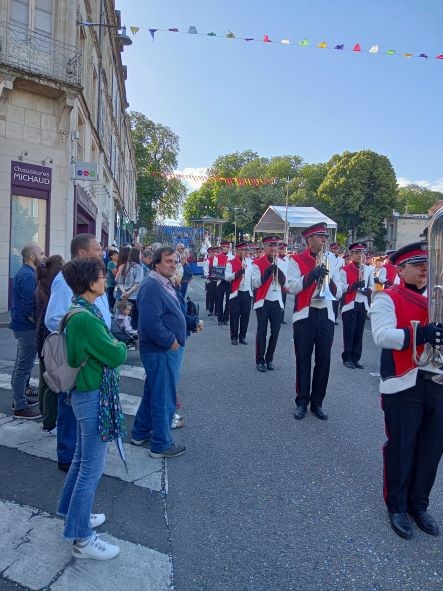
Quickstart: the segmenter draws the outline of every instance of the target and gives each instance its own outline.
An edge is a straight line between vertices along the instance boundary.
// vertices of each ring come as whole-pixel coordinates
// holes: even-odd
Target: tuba
[[[314,300],[337,301],[330,289],[330,263],[329,250],[326,242],[317,256],[317,266],[323,266],[328,270],[328,274],[324,278],[318,285],[321,286],[320,290],[318,294],[312,298]]]
[[[443,208],[440,208],[433,216],[430,223],[428,233],[428,273],[427,282],[428,304],[428,323],[443,323],[443,303],[442,299],[443,295]],[[411,323],[413,331],[413,352],[412,354],[414,363],[420,368],[430,363],[436,367],[440,368],[443,364],[443,354],[440,345],[433,346],[426,342],[423,354],[419,357],[417,353],[416,334],[420,322],[412,319]]]

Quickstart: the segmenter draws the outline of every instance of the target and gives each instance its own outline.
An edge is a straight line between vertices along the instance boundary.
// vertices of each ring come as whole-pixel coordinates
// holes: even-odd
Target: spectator
[[[185,447],[174,443],[171,433],[171,426],[176,404],[176,388],[182,353],[179,349],[185,345],[186,333],[186,321],[177,295],[169,279],[175,274],[176,261],[174,248],[162,247],[153,254],[153,269],[140,288],[137,301],[140,313],[139,324],[139,344],[140,354],[146,373],[144,392],[134,423],[131,442],[138,446],[150,439],[150,456],[156,458],[180,456],[185,452]]]
[[[186,296],[187,290],[190,282],[192,281],[193,275],[191,268],[188,262],[187,263],[189,253],[186,249],[181,255],[180,261],[183,271],[181,279],[181,285],[180,290],[184,299]]]
[[[60,393],[58,400],[57,427],[57,445],[58,467],[61,471],[67,472],[73,457],[76,445],[77,431],[76,419],[68,400],[67,393]],[[61,271],[55,278],[51,287],[51,293],[45,317],[45,324],[50,331],[56,330],[61,320],[71,306],[73,294]],[[71,242],[71,258],[94,256],[101,261],[101,246],[93,234],[78,234]],[[111,322],[111,315],[109,309],[108,301],[106,296],[99,296],[95,301],[109,329]]]
[[[46,337],[50,334],[44,322],[46,312],[50,296],[52,282],[56,276],[62,269],[64,262],[62,257],[57,254],[46,259],[42,264],[37,267],[36,274],[37,282],[35,310],[35,315],[37,335],[36,340],[40,371],[39,388],[39,408],[40,412],[43,417],[43,422],[41,431],[43,435],[56,436],[56,431],[58,400],[58,394],[53,392],[46,383],[43,376],[45,369],[44,360],[42,356],[42,350]]]
[[[37,407],[38,402],[31,403],[27,397],[27,389],[37,353],[35,316],[36,267],[45,259],[44,250],[35,243],[30,243],[22,249],[23,264],[14,278],[13,301],[11,312],[11,321],[9,327],[12,331],[17,342],[17,352],[11,381],[13,400],[13,416],[22,419],[33,419],[40,418],[41,414]]]
[[[116,285],[114,295],[115,300],[118,301],[121,297],[121,292],[117,284],[118,284],[119,277],[122,270],[128,259],[131,248],[127,246],[122,246],[119,251],[118,255],[117,264],[117,271],[115,277],[115,281]]]
[[[117,281],[117,285],[121,293],[121,299],[124,301],[128,301],[132,304],[131,321],[132,329],[137,330],[138,326],[138,319],[137,294],[144,277],[144,272],[140,262],[141,252],[136,248],[134,247],[130,249],[128,260],[122,268]]]
[[[161,249],[163,245],[162,244],[157,242],[158,243],[153,243],[151,247],[152,252],[155,253],[160,247]]]
[[[85,311],[72,317],[67,323],[66,334],[68,361],[71,367],[78,367],[87,359],[86,364],[77,377],[75,387],[71,393],[70,400],[77,422],[79,434],[74,457],[62,490],[57,513],[65,518],[64,537],[74,541],[72,551],[73,557],[104,560],[113,558],[119,554],[119,548],[99,538],[92,529],[105,521],[105,515],[91,513],[98,484],[104,469],[108,442],[126,433],[119,397],[119,379],[116,368],[126,360],[126,346],[113,338],[108,329],[99,308],[94,303],[105,294],[105,265],[97,256],[76,258],[67,263],[62,271],[65,281],[74,294],[73,301],[74,307],[81,307]]]
[[[116,282],[115,278],[117,273],[117,263],[119,254],[117,250],[111,249],[108,251],[109,261],[107,264],[106,287],[107,296],[111,312],[113,311],[115,303],[114,293]]]
[[[146,277],[152,269],[152,259],[153,255],[152,251],[145,249],[142,253],[142,257],[141,262],[144,272],[144,276]]]
[[[115,317],[115,320],[124,331],[126,334],[133,336],[137,335],[137,331],[132,328],[131,321],[131,316],[132,304],[128,301],[124,301],[122,300],[117,303],[117,309]]]

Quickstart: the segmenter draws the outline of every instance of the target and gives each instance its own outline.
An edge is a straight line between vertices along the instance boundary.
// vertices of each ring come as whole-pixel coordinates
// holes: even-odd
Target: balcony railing
[[[11,23],[1,22],[0,27],[0,63],[29,74],[40,76],[72,86],[81,86],[81,50],[73,46],[57,41],[50,37]]]

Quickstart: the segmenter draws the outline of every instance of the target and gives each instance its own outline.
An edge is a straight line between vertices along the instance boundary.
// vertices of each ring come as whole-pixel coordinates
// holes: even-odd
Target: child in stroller
[[[138,332],[131,327],[131,320],[130,315],[132,306],[130,302],[122,300],[119,300],[115,306],[116,312],[112,319],[111,326],[111,332],[116,339],[126,344],[129,350],[135,350],[138,339]]]

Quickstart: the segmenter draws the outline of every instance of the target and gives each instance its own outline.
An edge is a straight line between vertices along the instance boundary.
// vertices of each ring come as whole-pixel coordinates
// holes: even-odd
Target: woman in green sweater
[[[93,529],[105,521],[104,514],[92,514],[95,493],[105,465],[107,443],[125,434],[125,425],[119,398],[119,376],[116,368],[125,361],[127,352],[125,344],[115,340],[104,323],[103,318],[94,301],[105,292],[105,268],[102,261],[96,258],[82,257],[69,261],[63,269],[63,276],[73,292],[73,306],[85,310],[70,318],[66,327],[68,362],[71,367],[78,367],[86,361],[86,365],[80,371],[76,380],[76,385],[70,396],[72,407],[77,420],[77,444],[75,454],[63,487],[57,513],[65,518],[64,537],[74,541],[72,552],[74,557],[102,560],[113,558],[119,554],[119,548],[99,538]]]

